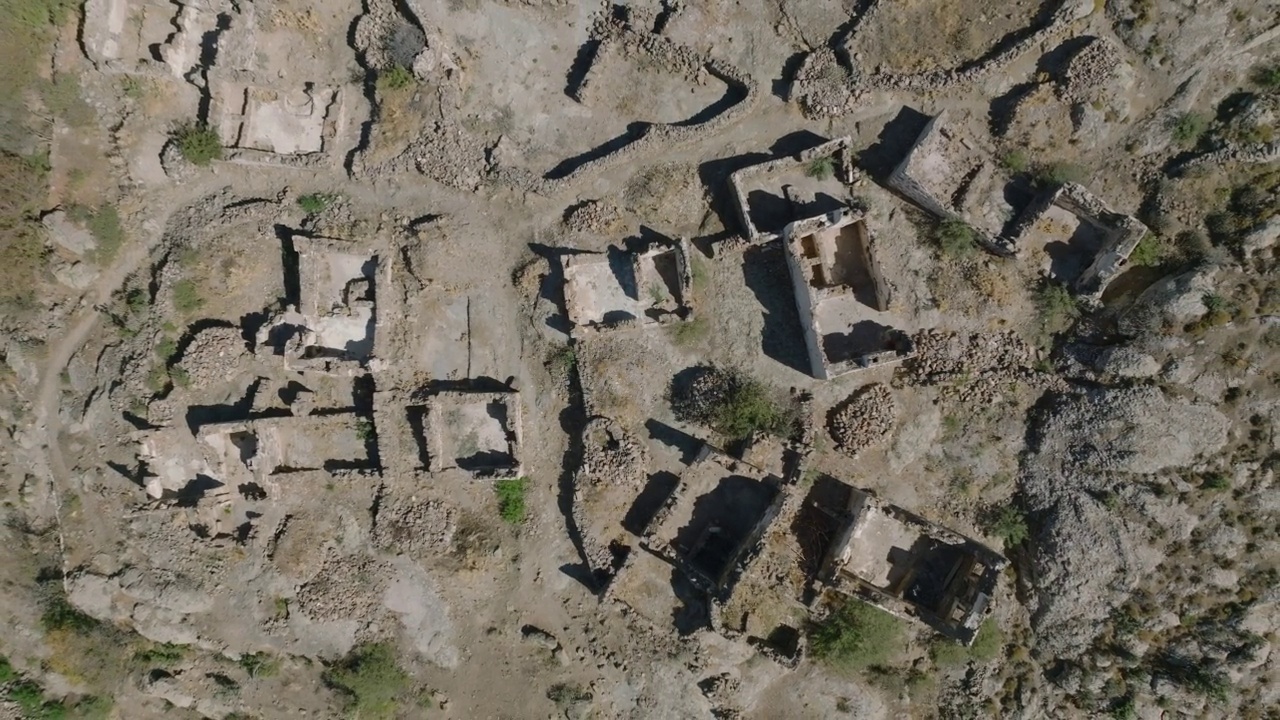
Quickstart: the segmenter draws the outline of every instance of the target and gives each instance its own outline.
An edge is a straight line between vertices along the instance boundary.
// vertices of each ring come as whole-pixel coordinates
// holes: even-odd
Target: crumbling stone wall
[[[850,136],[844,136],[802,151],[796,155],[774,159],[738,170],[730,175],[729,181],[739,219],[748,243],[761,244],[778,238],[780,234],[760,231],[750,219],[749,205],[745,188],[749,179],[779,171],[803,169],[815,160],[828,157],[835,157],[835,176],[846,185],[853,182],[852,142]]]
[[[834,117],[851,112],[871,91],[896,91],[935,92],[976,83],[1002,71],[1010,64],[1035,47],[1068,34],[1074,21],[1092,11],[1093,3],[1080,0],[1063,0],[1046,23],[1000,51],[975,61],[955,67],[912,74],[897,74],[879,71],[864,72],[860,65],[857,41],[860,30],[880,12],[886,12],[883,1],[872,0],[866,12],[854,19],[844,37],[835,43],[835,49],[821,48],[807,56],[791,85],[788,99],[799,104],[805,115],[812,118]]]
[[[1149,231],[1145,225],[1133,217],[1115,212],[1080,184],[1068,183],[1055,190],[1044,194],[1029,206],[1015,226],[1012,243],[1016,246],[1029,230],[1036,225],[1047,211],[1054,206],[1064,209],[1098,228],[1105,238],[1102,246],[1095,257],[1074,284],[1075,291],[1083,295],[1094,297],[1100,295],[1107,285],[1123,268],[1128,257]]]

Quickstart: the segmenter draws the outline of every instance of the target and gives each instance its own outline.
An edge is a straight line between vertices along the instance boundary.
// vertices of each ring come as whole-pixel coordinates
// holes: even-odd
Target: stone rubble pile
[[[1000,399],[1010,383],[1019,381],[1038,384],[1053,382],[1051,377],[1034,370],[1035,351],[1014,331],[991,334],[972,333],[967,335],[930,329],[916,334],[912,339],[917,354],[903,365],[907,380],[911,384],[948,386],[942,391],[964,402],[988,404]]]
[[[571,208],[566,215],[564,221],[565,226],[572,231],[584,233],[610,233],[616,230],[620,224],[622,219],[620,210],[613,204],[598,200],[589,200]]]
[[[379,511],[371,534],[373,545],[379,549],[412,552],[441,552],[449,547],[457,530],[459,514],[457,509],[437,499],[422,500],[414,498],[393,502]]]
[[[1095,38],[1072,57],[1068,63],[1058,88],[1059,97],[1070,103],[1088,102],[1096,91],[1108,85],[1123,62],[1122,58],[1117,48],[1111,43],[1102,39]]]
[[[366,619],[372,616],[377,609],[388,573],[370,558],[357,556],[341,557],[332,551],[314,578],[300,587],[297,596],[298,609],[312,619],[320,622]]]
[[[898,413],[898,406],[889,388],[879,382],[859,389],[834,410],[828,424],[829,433],[839,449],[851,458],[857,458],[861,451],[885,441],[893,429]]]
[[[248,354],[248,348],[239,328],[219,326],[205,329],[196,334],[184,350],[178,365],[184,371],[191,382],[197,386],[219,381],[237,373],[237,362]]]
[[[605,418],[595,418],[584,427],[584,455],[576,476],[575,484],[579,488],[607,485],[611,486],[628,485],[638,488],[643,482],[643,475],[647,460],[645,448],[636,438],[622,430],[615,421]]]

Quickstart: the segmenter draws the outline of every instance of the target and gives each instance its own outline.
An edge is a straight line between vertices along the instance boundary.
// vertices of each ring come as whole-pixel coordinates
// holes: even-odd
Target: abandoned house
[[[1149,231],[1146,226],[1134,217],[1117,213],[1079,184],[1068,183],[1040,196],[1025,212],[1019,222],[1014,242],[1019,255],[1032,251],[1038,254],[1042,251],[1046,274],[1082,295],[1099,296],[1109,283],[1124,267],[1129,256]]]
[[[350,374],[358,373],[373,354],[375,323],[375,276],[378,264],[377,256],[359,250],[351,244],[326,238],[313,238],[297,235],[291,240],[298,260],[295,278],[286,278],[285,287],[296,287],[299,299],[297,307],[289,307],[260,329],[256,344],[260,352],[283,355],[287,369]]]
[[[973,228],[978,242],[997,255],[1012,256],[1015,250],[1005,238],[1006,226],[1017,214],[1007,197],[1010,180],[991,160],[993,154],[983,139],[964,132],[961,126],[949,126],[944,112],[930,119],[903,159],[886,179],[889,186],[924,209],[943,219],[959,220]]]
[[[370,450],[370,433],[367,419],[350,412],[319,415],[269,417],[201,425],[193,434],[187,427],[177,426],[139,432],[136,436],[139,444],[138,456],[146,466],[144,485],[149,495],[157,499],[182,499],[223,488],[222,492],[250,487],[267,488],[288,478],[292,482],[306,479],[308,475],[329,475],[340,472],[375,469]]]
[[[859,369],[879,366],[902,360],[911,355],[911,344],[907,334],[881,322],[889,319],[890,289],[882,276],[874,254],[874,243],[866,219],[848,207],[825,215],[789,223],[783,231],[783,242],[813,375],[819,379],[828,379]]]
[[[763,243],[781,237],[786,226],[794,220],[825,215],[850,205],[852,199],[847,185],[853,181],[851,138],[843,136],[797,153],[746,167],[731,174],[729,181],[740,221],[748,243]]]
[[[488,392],[451,390],[434,392],[427,396],[425,404],[407,406],[408,419],[417,442],[421,469],[431,473],[456,473],[476,478],[514,477],[521,474],[520,446],[521,442],[521,408],[518,395],[515,391]]]
[[[693,319],[690,295],[691,277],[688,262],[688,241],[683,238],[677,241],[654,243],[639,252],[612,247],[606,253],[587,253],[565,257],[564,265],[564,295],[567,314],[575,337],[606,330],[655,326]]]
[[[226,148],[243,150],[241,159],[263,160],[272,155],[306,155],[320,153],[330,149],[336,130],[336,113],[330,112],[339,100],[339,92],[331,88],[317,88],[311,83],[287,90],[255,86],[233,81],[221,81],[213,84],[213,102],[211,114],[216,120],[220,139]]]
[[[605,597],[618,601],[659,626],[669,626],[673,620],[681,631],[704,625],[711,609],[709,602],[720,602],[731,596],[738,580],[759,552],[763,537],[781,510],[786,493],[780,478],[704,444],[682,474],[643,531],[639,548],[630,552],[608,586]]]
[[[1007,560],[989,548],[900,508],[879,501],[871,493],[847,486],[847,503],[838,508],[821,508],[832,518],[834,534],[817,579],[832,591],[862,600],[899,617],[917,620],[966,645],[971,643],[987,613],[1000,571],[1007,565]]]
[[[704,444],[650,524],[642,545],[678,569],[700,590],[713,596],[724,597],[731,593],[734,582],[753,557],[755,548],[780,509],[784,495],[780,478]]]

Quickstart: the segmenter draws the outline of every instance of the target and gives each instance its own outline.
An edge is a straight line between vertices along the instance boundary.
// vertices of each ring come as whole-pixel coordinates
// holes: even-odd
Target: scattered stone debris
[[[1001,333],[962,333],[926,330],[917,334],[913,339],[916,355],[904,365],[906,382],[914,384],[943,386],[943,391],[960,401],[978,406],[991,404],[1003,397],[1008,384],[1015,382],[1039,384],[1052,381],[1034,368],[1035,352],[1014,330]]]
[[[385,506],[380,506],[374,523],[371,539],[375,547],[384,550],[413,553],[442,553],[450,547],[458,527],[459,514],[457,509],[438,499],[427,499],[409,498],[393,501]]]
[[[829,433],[839,449],[854,459],[864,450],[877,445],[887,440],[897,419],[898,407],[889,388],[882,383],[875,383],[861,388],[834,409],[828,424]]]
[[[617,233],[620,229],[622,224],[622,213],[614,204],[599,200],[588,200],[572,207],[566,211],[564,222],[566,227],[575,232],[587,234],[608,235]]]

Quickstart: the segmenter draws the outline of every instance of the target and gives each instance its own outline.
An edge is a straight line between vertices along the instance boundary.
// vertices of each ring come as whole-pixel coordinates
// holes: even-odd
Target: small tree
[[[1075,299],[1065,287],[1054,283],[1045,283],[1037,292],[1035,299],[1041,326],[1046,333],[1055,333],[1060,332],[1068,328],[1074,320],[1080,316],[1080,309]]]
[[[324,672],[323,679],[330,686],[345,694],[348,699],[348,705],[355,715],[363,720],[389,719],[395,717],[399,699],[410,688],[410,677],[398,665],[391,647],[381,642],[356,647],[347,656]]]
[[[1130,255],[1128,259],[1131,264],[1139,266],[1156,266],[1161,263],[1165,255],[1165,245],[1159,237],[1152,233],[1148,233],[1139,242]]]
[[[832,666],[846,671],[858,671],[874,666],[884,665],[891,657],[894,647],[899,643],[902,630],[901,622],[893,616],[868,604],[855,600],[849,600],[820,623],[810,627],[810,646],[815,657]]]
[[[1037,168],[1035,181],[1037,186],[1051,189],[1070,183],[1080,183],[1086,178],[1085,170],[1080,166],[1070,162],[1057,161],[1041,165]]]
[[[1280,91],[1280,63],[1276,63],[1269,65],[1256,68],[1251,75],[1251,80],[1258,86],[1266,90],[1273,91]]]
[[[416,79],[412,72],[403,65],[392,65],[378,73],[376,81],[376,87],[381,92],[402,90],[410,87],[415,84]]]
[[[1029,528],[1024,514],[1017,508],[1012,505],[1006,505],[997,509],[989,515],[986,525],[986,529],[989,534],[1001,538],[1008,549],[1022,544],[1029,536]]]
[[[187,123],[177,129],[173,135],[173,139],[177,142],[179,150],[185,159],[197,166],[206,166],[222,157],[222,144],[217,130],[204,124],[194,123]]]

